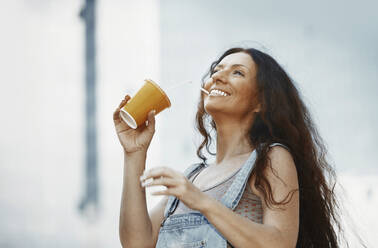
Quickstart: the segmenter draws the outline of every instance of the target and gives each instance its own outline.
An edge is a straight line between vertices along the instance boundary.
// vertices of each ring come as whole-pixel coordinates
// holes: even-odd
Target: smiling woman
[[[326,150],[307,109],[291,79],[277,62],[270,56],[255,49],[234,48],[227,51],[211,65],[209,72],[210,77],[204,81],[202,87],[208,94],[202,93],[200,99],[196,116],[197,127],[203,139],[197,151],[198,156],[203,162],[189,166],[183,174],[168,167],[160,167],[144,171],[147,151],[155,130],[154,114],[150,112],[148,124],[133,130],[119,119],[119,110],[130,98],[126,96],[114,113],[113,117],[117,133],[125,154],[124,180],[120,219],[120,237],[122,245],[126,247],[285,247],[340,247],[340,239],[337,235],[343,236],[338,213],[339,208],[333,188],[335,184],[335,172],[325,159]],[[144,187],[159,186],[166,186],[166,189],[153,194],[165,196],[150,212],[147,211]],[[213,140],[207,122],[215,132],[216,137],[216,153],[212,153],[209,148]],[[216,155],[215,163],[209,164],[202,151],[205,147],[210,154]]]
[[[208,96],[204,95],[204,107],[207,113],[211,115],[213,119],[217,118],[218,123],[230,120],[230,121],[234,122],[235,118],[239,119],[239,123],[245,126],[249,126],[255,113],[259,111],[257,104],[257,87],[255,78],[256,74],[256,69],[252,58],[246,53],[237,52],[239,53],[232,53],[225,57],[212,69],[210,78],[202,87],[211,93]],[[216,96],[227,96],[220,98]]]

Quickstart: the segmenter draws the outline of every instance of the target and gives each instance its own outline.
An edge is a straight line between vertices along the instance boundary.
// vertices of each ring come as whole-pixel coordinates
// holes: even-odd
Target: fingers
[[[152,192],[151,195],[175,195],[174,187],[172,186],[176,186],[180,183],[178,179],[181,174],[180,174],[173,170],[167,167],[157,167],[155,168],[154,168],[144,172],[144,174],[140,177],[141,185],[142,187],[157,186],[164,186],[168,189],[161,191]],[[170,189],[168,188],[171,187]]]
[[[161,177],[176,178],[180,175],[182,175],[167,167],[156,167],[144,172],[142,176],[140,177],[140,181],[144,181],[150,178],[152,178],[156,179]]]
[[[149,180],[142,181],[141,185],[142,187],[155,186],[164,186],[169,187],[177,185],[177,180],[175,179],[170,178],[166,177],[160,177],[160,178]]]
[[[120,119],[119,112],[120,114],[120,110],[118,107],[115,112],[113,114],[113,119],[116,124],[118,124],[121,120]]]
[[[121,121],[120,118],[119,113],[121,108],[125,106],[128,101],[129,101],[131,97],[128,95],[126,95],[124,99],[121,102],[118,107],[114,112],[113,115],[113,119],[116,124],[117,124]]]
[[[167,190],[152,192],[149,194],[154,195],[174,195],[172,191],[168,189]]]
[[[120,109],[129,101],[131,97],[128,95],[126,95],[124,99],[124,101],[123,99],[118,108]]]
[[[149,112],[148,115],[148,124],[147,129],[152,132],[156,131],[155,130],[155,116],[156,112],[157,111],[153,110]]]
[[[156,110],[153,110],[148,113],[147,120],[145,125],[141,125],[137,128],[143,131],[146,127],[150,132],[154,133],[155,131],[155,118]],[[114,122],[116,125],[120,123],[121,122],[120,113],[121,108],[123,108],[131,98],[129,95],[126,95],[124,99],[119,105],[117,109],[113,112],[113,118]]]

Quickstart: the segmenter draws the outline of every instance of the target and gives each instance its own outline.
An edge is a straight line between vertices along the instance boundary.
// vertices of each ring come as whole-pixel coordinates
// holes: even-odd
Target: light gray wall
[[[79,214],[77,207],[84,191],[84,159],[85,153],[84,126],[84,24],[79,18],[79,13],[84,1],[69,0],[65,1],[35,0],[1,1],[0,16],[0,72],[0,219],[0,247],[81,247],[120,247],[118,232],[119,214],[122,184],[123,160],[122,150],[115,132],[112,119],[113,112],[127,93],[131,95],[142,85],[144,78],[159,79],[159,51],[158,2],[152,0],[140,1],[98,1],[97,63],[98,67],[97,102],[99,177],[99,214],[95,215],[89,210],[84,216]],[[155,140],[148,158],[149,165],[159,157],[159,145]],[[149,198],[149,202],[156,200]]]

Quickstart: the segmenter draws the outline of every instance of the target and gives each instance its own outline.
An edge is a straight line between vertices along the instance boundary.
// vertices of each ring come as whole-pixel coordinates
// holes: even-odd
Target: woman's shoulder
[[[278,188],[282,189],[287,188],[298,188],[298,176],[296,166],[293,158],[291,154],[288,149],[286,149],[281,146],[275,146],[270,149],[267,155],[269,158],[270,164],[265,168],[264,173],[272,187],[273,188]]]
[[[294,160],[289,148],[285,145],[280,143],[273,143],[269,145],[270,148],[267,155],[270,161],[269,166],[266,167],[263,172],[269,182],[271,186],[280,185],[276,187],[287,186],[289,185],[295,188],[298,186],[298,177],[296,168]],[[255,178],[251,177],[249,181],[249,185],[250,185],[253,192],[254,193],[261,197],[260,193],[254,186]],[[280,184],[283,183],[283,185]]]

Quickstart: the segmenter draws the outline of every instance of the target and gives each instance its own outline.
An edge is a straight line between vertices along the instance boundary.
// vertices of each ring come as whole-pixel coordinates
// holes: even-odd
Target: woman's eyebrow
[[[237,67],[243,67],[247,69],[249,71],[251,70],[246,66],[242,64],[234,64],[230,67],[232,68]],[[225,66],[223,64],[219,64],[215,66],[214,69],[217,68],[222,68]]]
[[[231,66],[232,68],[235,67],[244,67],[248,70],[250,69],[246,66],[241,64],[235,64]]]

